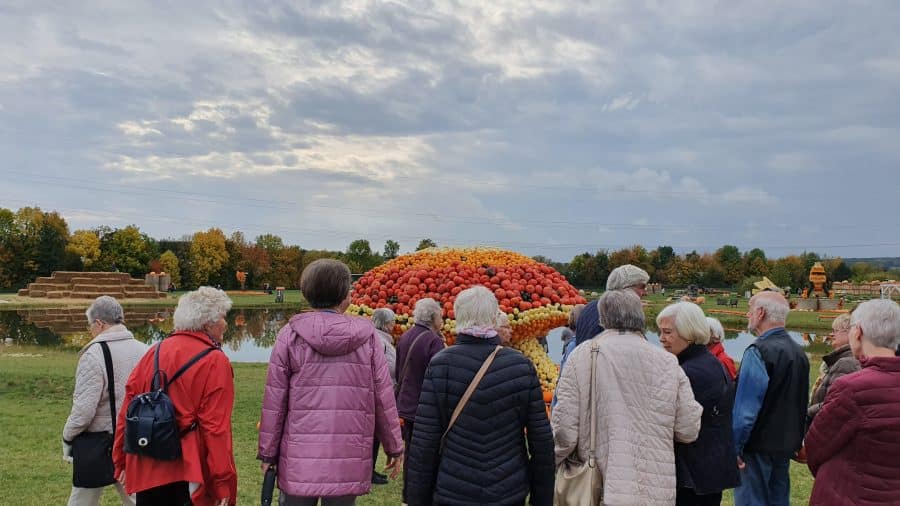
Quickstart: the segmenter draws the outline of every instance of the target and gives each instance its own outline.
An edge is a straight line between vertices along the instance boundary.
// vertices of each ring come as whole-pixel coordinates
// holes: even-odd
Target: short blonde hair
[[[678,302],[665,307],[659,314],[656,320],[658,326],[663,319],[673,318],[676,331],[680,337],[690,342],[701,345],[705,345],[709,343],[710,337],[710,326],[701,308],[696,304],[689,302]]]
[[[832,330],[835,332],[839,332],[848,331],[850,327],[850,323],[851,319],[849,313],[844,313],[834,318],[832,325]]]

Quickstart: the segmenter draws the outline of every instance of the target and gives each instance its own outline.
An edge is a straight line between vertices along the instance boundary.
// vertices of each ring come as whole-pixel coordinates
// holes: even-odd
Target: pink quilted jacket
[[[270,359],[264,396],[259,437],[259,460],[277,464],[279,489],[292,496],[325,497],[366,494],[371,486],[373,435],[377,435],[388,455],[397,456],[404,452],[391,380],[380,339],[369,320],[326,311],[296,314],[279,333]]]

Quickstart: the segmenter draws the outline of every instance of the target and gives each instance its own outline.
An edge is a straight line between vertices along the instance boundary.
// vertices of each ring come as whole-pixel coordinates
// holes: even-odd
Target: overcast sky
[[[270,231],[303,248],[344,249],[354,238],[368,238],[377,251],[391,237],[407,252],[426,236],[443,245],[495,245],[565,261],[581,251],[667,244],[679,251],[711,251],[728,242],[744,250],[761,246],[771,258],[811,250],[834,256],[899,256],[900,247],[900,2],[824,0],[780,2],[535,1],[416,2],[322,1],[300,2],[66,2],[25,1],[0,4],[0,207],[35,205],[64,214],[72,229],[135,224],[155,238],[174,238],[213,226],[251,236]]]

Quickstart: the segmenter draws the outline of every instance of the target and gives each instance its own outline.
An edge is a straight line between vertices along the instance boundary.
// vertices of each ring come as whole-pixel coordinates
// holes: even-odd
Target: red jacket
[[[721,342],[711,343],[707,345],[708,350],[721,362],[728,372],[733,382],[737,378],[737,371],[733,359],[727,354]]]
[[[816,478],[810,504],[817,505],[897,504],[900,487],[900,433],[898,426],[900,418],[900,357],[876,357],[861,360],[862,371],[843,376],[834,382],[829,389],[822,408],[814,419],[805,440],[809,468]]]
[[[182,459],[173,461],[165,461],[124,453],[125,412],[133,396],[150,391],[156,345],[142,357],[132,372],[125,387],[125,398],[118,416],[113,456],[116,475],[126,471],[126,492],[134,493],[178,481],[194,482],[201,484],[191,497],[195,506],[212,505],[218,499],[229,497],[231,505],[235,504],[237,483],[236,469],[233,456],[231,418],[234,399],[233,373],[229,359],[223,353],[216,351],[208,354],[190,368],[168,388],[168,393],[175,407],[179,429],[184,430],[196,420],[199,427],[182,437]],[[180,332],[164,339],[160,359],[160,368],[170,376],[195,355],[214,344],[204,332]]]

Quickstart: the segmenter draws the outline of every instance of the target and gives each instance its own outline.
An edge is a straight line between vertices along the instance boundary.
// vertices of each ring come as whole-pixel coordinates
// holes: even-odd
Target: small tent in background
[[[759,281],[754,283],[755,288],[751,291],[754,295],[761,291],[774,291],[779,293],[784,294],[783,290],[772,282],[768,277],[763,277],[763,279]]]

